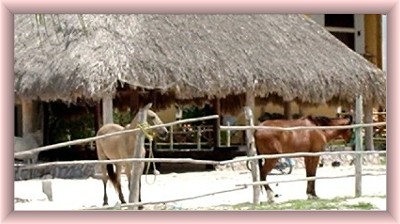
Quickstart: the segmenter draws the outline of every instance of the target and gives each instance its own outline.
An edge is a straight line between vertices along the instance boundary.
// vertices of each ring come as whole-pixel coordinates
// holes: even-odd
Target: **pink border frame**
[[[265,222],[274,223],[278,222],[315,223],[333,223],[337,222],[346,223],[398,223],[400,219],[399,213],[395,212],[399,210],[398,179],[398,166],[399,151],[394,147],[399,143],[397,138],[392,138],[392,133],[398,132],[399,120],[391,114],[400,114],[395,97],[400,95],[398,87],[394,86],[399,84],[399,67],[395,61],[399,56],[399,46],[395,40],[400,40],[398,32],[399,20],[399,7],[397,0],[382,0],[378,1],[368,0],[326,0],[322,1],[308,0],[275,0],[271,1],[253,0],[240,2],[203,0],[199,1],[169,0],[137,0],[133,2],[118,0],[109,1],[71,0],[54,1],[46,0],[29,1],[25,0],[1,0],[0,13],[1,34],[0,38],[1,98],[0,123],[1,163],[1,194],[0,221],[6,223],[66,223],[70,222],[95,223],[168,223],[203,223],[207,222],[218,223],[248,223]],[[288,213],[280,212],[206,212],[154,212],[124,212],[116,213],[98,212],[94,213],[90,212],[13,212],[13,196],[12,149],[13,145],[12,141],[13,113],[13,58],[13,13],[47,13],[49,12],[58,13],[217,13],[364,13],[388,14],[387,22],[388,26],[388,79],[387,116],[388,143],[389,147],[388,154],[388,203],[386,212],[292,212]]]

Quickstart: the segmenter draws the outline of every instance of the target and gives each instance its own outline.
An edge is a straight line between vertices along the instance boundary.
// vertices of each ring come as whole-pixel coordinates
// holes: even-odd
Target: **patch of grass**
[[[351,204],[347,203],[348,198],[335,198],[333,199],[325,199],[303,200],[293,200],[281,203],[277,203],[269,204],[265,203],[261,205],[255,206],[250,203],[245,203],[232,206],[231,207],[227,206],[222,209],[227,210],[371,210],[376,208],[371,203],[365,202],[360,202],[356,204]]]
[[[372,204],[364,202],[358,202],[360,203],[350,206],[353,208],[351,209],[362,210],[371,210],[375,208]]]

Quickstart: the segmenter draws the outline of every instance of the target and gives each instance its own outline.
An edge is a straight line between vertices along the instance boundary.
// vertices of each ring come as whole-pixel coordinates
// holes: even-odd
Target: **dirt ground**
[[[242,167],[216,167],[216,171],[200,171],[190,167],[184,172],[165,172],[159,175],[142,175],[142,202],[157,202],[191,197],[238,188],[237,184],[251,183],[251,172]],[[42,180],[15,181],[14,188],[14,194],[15,210],[73,210],[94,208],[102,205],[103,189],[101,180],[94,178],[86,179],[51,179],[52,191],[52,201],[42,191]],[[145,205],[144,210],[210,210],[218,206],[239,204],[252,201],[253,194],[252,186],[244,189],[192,199],[151,205]],[[367,202],[373,204],[377,210],[386,210],[386,174],[377,176],[363,176],[362,181],[362,197],[349,200],[349,203]],[[322,179],[316,181],[316,191],[320,198],[328,199],[338,197],[355,197],[355,177],[336,179]],[[280,196],[275,200],[277,203],[295,199],[306,199],[306,181],[281,183],[277,186],[272,183],[271,188]],[[351,175],[355,172],[353,166],[327,167],[318,168],[317,177],[330,177],[340,175]],[[305,168],[295,168],[291,175],[269,175],[267,180],[272,181],[305,178]],[[363,174],[369,174],[386,173],[386,167],[381,165],[369,165],[363,167]],[[118,205],[117,196],[111,184],[108,182],[108,193],[110,205]],[[127,201],[129,195],[126,179],[123,175],[122,180],[124,194]],[[266,192],[261,194],[261,201],[266,202]]]

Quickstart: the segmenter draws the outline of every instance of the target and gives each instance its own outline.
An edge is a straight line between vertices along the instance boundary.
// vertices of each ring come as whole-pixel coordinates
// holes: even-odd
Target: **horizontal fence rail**
[[[258,129],[279,130],[283,131],[304,130],[309,130],[313,129],[318,130],[341,129],[357,128],[364,127],[378,126],[382,126],[386,125],[386,122],[374,122],[376,123],[364,124],[360,124],[337,126],[314,126],[302,127],[304,126],[286,128],[282,127],[262,126],[220,126],[220,130],[247,130],[252,129],[256,130]],[[71,145],[75,145],[94,141],[100,139],[118,135],[132,133],[141,130],[140,128],[134,128],[136,129],[131,129],[98,136],[81,139],[74,140],[36,148],[22,152],[14,153],[14,157],[30,155],[36,153],[49,150],[63,147]],[[204,120],[217,119],[219,115],[213,115],[194,119],[187,119],[169,123],[151,126],[145,128],[145,130],[153,129],[163,127],[167,127],[173,125],[179,124],[188,123]]]
[[[271,130],[284,131],[305,130],[325,130],[342,129],[361,128],[368,127],[381,126],[385,126],[387,122],[373,122],[375,123],[354,124],[350,125],[330,126],[308,126],[288,127],[284,127],[264,126],[220,126],[221,131],[222,130],[247,130],[252,129],[257,130],[264,129]]]
[[[338,179],[351,177],[355,177],[356,175],[352,174],[354,175],[344,175],[334,176],[314,177],[310,177],[287,180],[269,181],[261,181],[248,183],[240,184],[236,184],[236,186],[242,186],[246,187],[256,185],[264,185],[268,184],[285,183],[293,182],[306,181],[323,179]],[[386,172],[382,173],[363,173],[362,176],[382,176],[386,175]]]
[[[206,165],[226,165],[234,163],[253,160],[264,159],[278,158],[293,157],[314,156],[329,155],[334,155],[338,154],[343,155],[347,154],[352,155],[360,154],[364,155],[373,154],[386,154],[386,151],[338,151],[334,152],[328,151],[323,152],[309,153],[291,153],[268,155],[263,155],[251,156],[222,161],[204,160],[197,160],[189,158],[132,158],[112,160],[91,160],[69,161],[51,162],[38,164],[28,165],[22,165],[18,167],[21,169],[32,169],[43,168],[53,166],[77,165],[92,164],[105,164],[133,162],[152,162],[175,163],[184,163]]]
[[[80,144],[90,142],[97,140],[114,136],[119,135],[131,133],[141,130],[140,128],[136,128],[134,129],[130,129],[116,132],[99,136],[92,137],[64,142],[46,146],[40,147],[35,148],[27,151],[14,153],[14,157],[27,155],[31,155],[33,153],[37,153],[43,151],[47,151],[47,150],[59,148],[67,146]],[[157,128],[166,127],[179,124],[188,123],[205,120],[217,119],[220,116],[216,115],[212,115],[210,116],[206,116],[201,118],[187,119],[168,123],[150,126],[145,128],[145,130],[148,130]]]
[[[198,160],[187,158],[131,158],[105,161],[95,160],[65,161],[51,162],[38,164],[20,165],[14,165],[19,169],[34,169],[55,166],[94,164],[127,163],[128,162],[151,162],[174,163],[185,163],[211,165],[225,165],[240,162],[262,159],[266,159],[290,157],[319,156],[324,155],[347,155],[345,154],[353,155],[386,154],[386,151],[326,151],[322,152],[304,152],[292,153],[249,156],[222,161],[204,160]],[[348,125],[340,126],[324,126],[294,127],[285,128],[281,127],[259,126],[220,126],[220,130],[225,130],[229,131],[234,130],[250,130],[263,129],[283,131],[308,130],[312,129],[317,130],[342,129],[359,128],[379,126],[385,126],[387,122],[375,122],[377,123]],[[312,177],[290,180],[256,182],[240,184],[236,185],[237,188],[223,191],[215,192],[203,195],[164,201],[154,202],[131,203],[120,207],[129,207],[141,205],[166,203],[178,201],[187,200],[208,196],[216,194],[245,189],[249,186],[261,185],[285,182],[306,181],[320,179],[330,179],[352,177],[357,177],[357,175],[346,175],[331,177]],[[21,156],[62,147],[90,142],[100,139],[118,135],[136,132],[143,129],[136,128],[109,134],[82,139],[74,140],[66,142],[35,148],[28,151],[14,153],[14,156]],[[145,130],[176,125],[178,124],[189,123],[203,120],[218,119],[219,115],[213,115],[200,118],[188,119],[157,125],[146,127]],[[367,173],[360,176],[371,176],[386,175],[386,173],[375,174]],[[95,208],[94,209],[100,209],[115,208],[114,206]],[[92,208],[88,210],[93,210]]]
[[[128,203],[121,205],[120,204],[121,209],[125,208],[129,208],[135,206],[145,205],[158,204],[164,204],[174,202],[189,200],[195,199],[203,197],[212,196],[218,194],[227,193],[235,191],[243,190],[247,188],[246,186],[241,186],[243,187],[238,187],[226,190],[212,192],[204,194],[197,195],[195,196],[185,197],[177,199],[165,200],[161,201],[145,202],[132,203]],[[81,210],[98,210],[111,209],[115,209],[115,206],[103,206],[103,207],[80,209]]]

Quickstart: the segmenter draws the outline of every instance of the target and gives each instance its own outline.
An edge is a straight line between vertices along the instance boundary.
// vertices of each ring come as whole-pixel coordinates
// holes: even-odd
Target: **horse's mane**
[[[331,125],[331,118],[324,116],[315,116],[309,115],[305,117],[302,117],[306,119],[307,119],[313,123],[318,126],[327,126]]]

